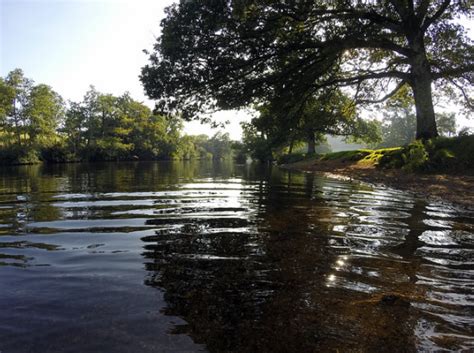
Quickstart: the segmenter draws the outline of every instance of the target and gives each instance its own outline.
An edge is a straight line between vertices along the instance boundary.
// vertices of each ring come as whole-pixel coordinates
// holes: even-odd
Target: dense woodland
[[[0,162],[4,164],[14,164],[35,163],[40,161],[53,162],[82,161],[197,159],[229,159],[232,155],[232,142],[227,133],[217,132],[211,139],[206,135],[191,136],[183,134],[183,121],[178,117],[155,114],[144,104],[135,100],[127,92],[120,96],[98,92],[94,87],[90,87],[80,102],[66,102],[49,86],[35,83],[24,75],[21,69],[16,69],[0,80]]]

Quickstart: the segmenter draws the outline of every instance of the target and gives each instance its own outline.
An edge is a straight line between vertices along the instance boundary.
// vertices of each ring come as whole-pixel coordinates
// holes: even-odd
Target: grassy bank
[[[331,161],[340,163],[355,164],[365,167],[374,167],[380,169],[399,169],[407,172],[430,173],[467,174],[472,175],[474,171],[474,135],[449,138],[442,137],[424,142],[420,141],[416,141],[407,146],[381,149],[363,149],[330,153],[322,155],[312,155],[308,156],[303,154],[286,156],[280,160],[281,164],[302,163],[322,163]]]
[[[328,175],[344,176],[349,179],[356,179],[376,184],[382,184],[401,189],[408,190],[421,196],[440,199],[470,207],[474,206],[474,135],[451,138],[439,138],[425,142],[417,141],[407,146],[374,150],[366,149],[330,153],[323,155],[290,155],[280,160],[282,167],[289,169],[319,172]]]

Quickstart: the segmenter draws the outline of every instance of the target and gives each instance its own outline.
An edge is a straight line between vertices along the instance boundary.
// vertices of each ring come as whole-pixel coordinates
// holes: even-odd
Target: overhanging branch
[[[459,84],[453,79],[447,79],[457,88],[458,88],[466,101],[466,103],[469,108],[474,110],[474,103],[473,101],[466,92],[463,86]]]
[[[474,70],[474,63],[472,63],[465,66],[455,67],[447,69],[442,70],[438,73],[434,73],[432,76],[434,80],[443,78],[447,78],[451,76],[456,76],[460,75],[464,73],[473,72]]]
[[[381,103],[395,95],[400,89],[401,87],[407,83],[405,80],[402,80],[393,90],[381,98],[376,100],[368,100],[366,99],[362,100],[356,99],[356,103],[359,104],[370,104]]]

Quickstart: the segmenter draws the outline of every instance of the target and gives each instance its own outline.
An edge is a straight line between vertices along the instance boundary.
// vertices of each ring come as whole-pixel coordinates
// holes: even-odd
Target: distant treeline
[[[42,84],[35,84],[32,80],[25,77],[21,69],[16,69],[0,80],[0,164],[21,164],[43,162],[134,160],[200,159],[228,159],[232,157],[232,143],[228,134],[219,132],[211,138],[205,135],[191,136],[183,134],[183,121],[178,117],[167,117],[154,113],[144,104],[133,99],[128,93],[118,96],[98,92],[92,85],[81,102],[66,102],[49,86]]]

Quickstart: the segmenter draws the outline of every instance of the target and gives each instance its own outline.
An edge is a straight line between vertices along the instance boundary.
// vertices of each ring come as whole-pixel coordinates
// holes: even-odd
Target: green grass
[[[293,163],[299,161],[311,160],[352,162],[360,164],[374,165],[379,168],[390,169],[401,169],[412,172],[438,172],[449,173],[474,174],[474,135],[468,135],[450,138],[442,137],[423,142],[421,141],[416,141],[406,146],[401,147],[378,149],[374,150],[368,149],[363,149],[330,153],[319,156],[306,156],[302,155],[289,157],[287,163]]]
[[[329,153],[321,157],[321,160],[340,160],[344,162],[349,161],[360,163],[365,163],[370,164],[377,165],[382,157],[386,155],[395,151],[401,150],[401,146],[396,148],[389,148],[373,150],[369,149],[363,149],[348,151],[344,151]]]

